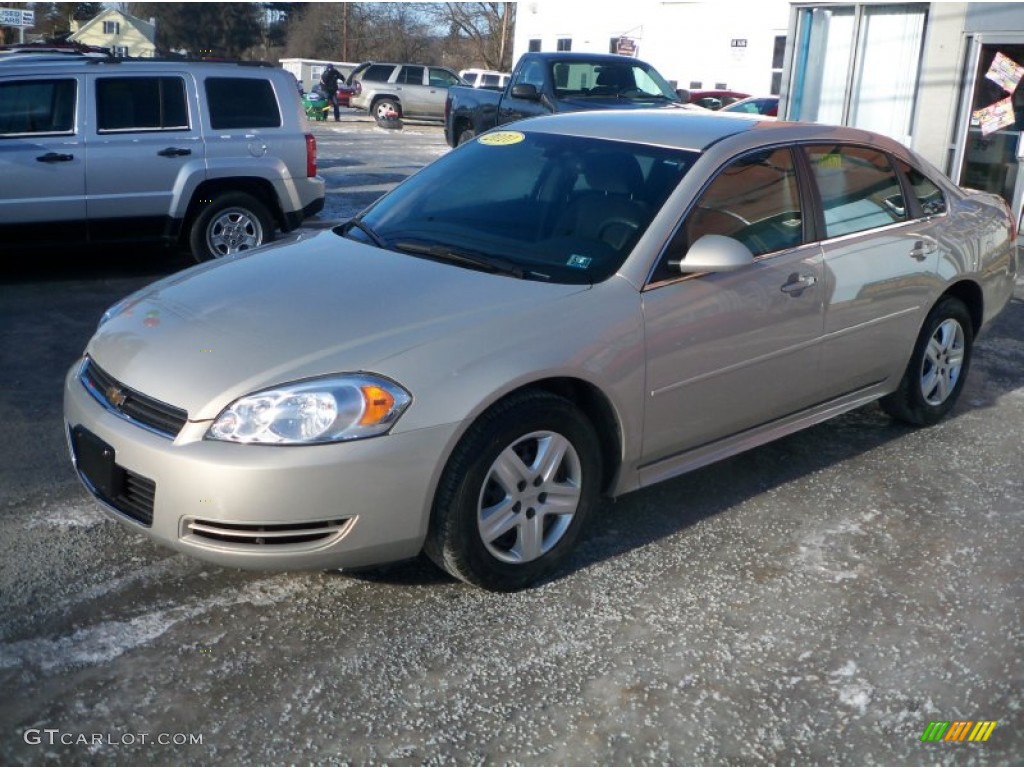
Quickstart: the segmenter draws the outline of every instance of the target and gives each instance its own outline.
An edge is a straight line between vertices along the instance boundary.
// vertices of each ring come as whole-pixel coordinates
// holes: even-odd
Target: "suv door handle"
[[[187,148],[168,147],[156,153],[160,156],[169,157],[184,156],[191,155],[192,150]]]
[[[41,156],[37,156],[36,160],[40,162],[49,163],[73,161],[74,157],[74,154],[66,154],[54,152],[49,152]]]
[[[816,283],[817,279],[815,275],[811,274],[800,275],[793,273],[788,277],[788,281],[781,286],[780,290],[784,293],[794,296],[799,296],[803,291]]]

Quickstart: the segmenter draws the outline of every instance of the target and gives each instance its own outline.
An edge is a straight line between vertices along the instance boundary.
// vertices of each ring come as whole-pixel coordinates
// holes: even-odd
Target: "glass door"
[[[1022,165],[1024,117],[1024,38],[998,38],[986,35],[984,39],[980,36],[974,39],[966,73],[966,81],[969,91],[959,125],[966,127],[957,146],[959,185],[997,193],[1006,199],[1019,219],[1021,209]]]

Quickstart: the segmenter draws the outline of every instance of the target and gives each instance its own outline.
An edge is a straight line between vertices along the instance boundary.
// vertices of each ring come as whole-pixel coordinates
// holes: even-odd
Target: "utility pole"
[[[343,2],[343,19],[342,42],[341,59],[345,62],[349,61],[348,52],[348,32],[349,10],[349,2]]]

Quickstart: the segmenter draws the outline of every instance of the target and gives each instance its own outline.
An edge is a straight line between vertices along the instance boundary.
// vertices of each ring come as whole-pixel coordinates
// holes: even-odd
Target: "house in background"
[[[359,63],[344,62],[302,58],[285,58],[279,60],[280,67],[293,74],[302,85],[305,92],[311,91],[319,84],[321,75],[329,63],[334,64],[335,68],[346,78]]]
[[[121,57],[137,57],[150,58],[156,55],[155,32],[155,22],[146,21],[113,8],[107,8],[92,19],[82,22],[73,22],[73,26],[77,26],[69,37],[72,42],[109,49],[113,55]]]

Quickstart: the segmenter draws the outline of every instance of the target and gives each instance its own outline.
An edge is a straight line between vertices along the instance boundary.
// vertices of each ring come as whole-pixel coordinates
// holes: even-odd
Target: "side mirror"
[[[540,100],[540,94],[534,84],[521,83],[513,86],[511,93],[512,97],[530,100]]]
[[[754,256],[748,247],[734,238],[721,235],[708,234],[701,237],[690,247],[682,261],[671,263],[683,273],[726,272],[738,270],[754,264]]]

